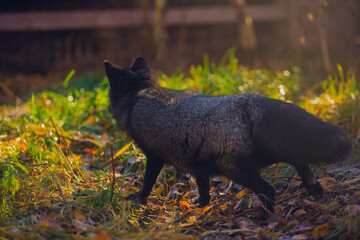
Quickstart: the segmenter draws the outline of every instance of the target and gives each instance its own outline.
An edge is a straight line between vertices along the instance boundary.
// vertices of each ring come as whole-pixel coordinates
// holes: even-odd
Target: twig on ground
[[[112,172],[112,176],[111,189],[110,202],[112,201],[114,192],[115,183],[116,179],[115,174],[115,164],[113,151],[113,147],[112,144],[110,148],[111,152],[111,162],[112,168],[111,166]]]
[[[208,231],[203,233],[200,238],[203,238],[209,235],[216,234],[225,234],[229,235],[231,234],[244,232],[253,233],[257,233],[258,231],[259,230],[245,229],[232,229],[230,230],[216,230]]]

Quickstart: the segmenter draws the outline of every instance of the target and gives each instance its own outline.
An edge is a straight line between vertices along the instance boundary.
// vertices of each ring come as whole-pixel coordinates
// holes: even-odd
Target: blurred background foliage
[[[131,0],[117,1],[113,0],[65,1],[18,0],[18,1],[0,1],[0,103],[14,103],[18,97],[23,100],[29,98],[32,92],[62,82],[70,69],[76,69],[78,79],[84,71],[103,75],[102,62],[107,59],[121,66],[128,66],[136,56],[144,56],[155,69],[159,69],[170,75],[174,72],[185,72],[192,65],[202,64],[204,52],[208,54],[210,61],[220,65],[225,52],[232,47],[237,47],[236,56],[240,64],[253,69],[265,68],[277,73],[287,69],[294,74],[300,74],[302,85],[310,87],[326,78],[328,74],[336,74],[339,62],[346,73],[351,68],[355,73],[359,73],[360,37],[360,3],[356,0],[305,0],[301,1],[291,0],[170,0]]]

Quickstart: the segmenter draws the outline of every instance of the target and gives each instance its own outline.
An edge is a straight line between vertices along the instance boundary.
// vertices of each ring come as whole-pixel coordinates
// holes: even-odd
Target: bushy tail
[[[265,98],[262,103],[265,110],[262,118],[254,128],[254,137],[255,143],[260,149],[279,161],[285,162],[296,165],[302,162],[311,163],[327,162],[327,163],[345,160],[351,149],[351,145],[349,140],[345,134],[337,127],[329,123],[325,122],[310,114],[301,108],[295,105],[277,100],[269,99]]]

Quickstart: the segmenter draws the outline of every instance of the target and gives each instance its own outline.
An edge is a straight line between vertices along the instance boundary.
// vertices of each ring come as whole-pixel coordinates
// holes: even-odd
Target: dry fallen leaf
[[[304,240],[308,239],[308,236],[305,234],[299,234],[292,236],[291,239],[294,240]]]
[[[180,201],[179,204],[181,209],[189,209],[190,207],[189,203],[186,201]]]
[[[27,152],[28,148],[27,144],[23,141],[21,141],[20,146],[20,150],[24,152],[24,153]]]
[[[85,152],[89,154],[94,155],[96,154],[97,149],[93,149],[88,148],[84,149]]]
[[[286,218],[283,217],[279,219],[277,223],[274,227],[275,231],[278,231],[289,223],[288,222],[286,219]]]
[[[92,226],[86,222],[81,220],[74,220],[73,223],[73,227],[74,227],[78,230],[85,231],[89,230],[93,228],[93,226]]]
[[[320,225],[316,227],[312,230],[312,234],[315,238],[319,239],[317,238],[323,238],[329,235],[329,228],[328,224],[322,224],[324,225]]]
[[[246,193],[246,188],[244,188],[240,191],[239,192],[236,196],[238,199],[242,198]]]
[[[298,218],[302,216],[305,216],[306,215],[306,211],[302,209],[297,210],[294,214],[294,215],[297,219]]]
[[[111,232],[110,234],[108,231],[104,230],[100,231],[99,231],[95,237],[90,238],[90,240],[111,240],[112,238]]]
[[[198,214],[202,214],[206,212],[212,208],[210,206],[206,206],[202,208],[195,209],[194,213]]]
[[[88,125],[95,122],[95,119],[93,115],[90,115],[88,119],[86,121],[85,119],[84,125]]]
[[[192,222],[191,223],[196,221],[197,217],[196,219],[196,216],[191,216],[188,218],[188,222]]]
[[[41,220],[40,226],[47,227],[51,226],[50,225],[50,223],[48,221],[44,220],[42,222]]]
[[[164,191],[163,190],[162,186],[160,186],[156,188],[155,191],[158,195],[162,195],[160,194]]]
[[[321,178],[323,179],[318,179],[318,181],[325,190],[330,187],[334,185],[336,182],[337,181],[333,178]]]
[[[76,209],[75,210],[75,219],[78,220],[85,221],[86,219],[87,218]]]
[[[225,202],[224,204],[220,205],[220,209],[223,211],[225,211],[227,208],[228,210],[229,202]]]
[[[353,215],[360,214],[360,206],[355,204],[350,204],[345,208],[347,209],[345,209],[348,215]]]
[[[134,226],[137,227],[138,226],[138,222],[135,220],[132,219],[128,221]]]

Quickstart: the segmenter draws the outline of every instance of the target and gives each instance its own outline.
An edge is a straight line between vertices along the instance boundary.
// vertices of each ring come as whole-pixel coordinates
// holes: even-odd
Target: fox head
[[[110,88],[109,93],[110,103],[109,110],[112,111],[112,106],[118,105],[135,95],[141,90],[149,87],[157,83],[152,78],[151,70],[144,58],[138,56],[133,63],[130,68],[121,68],[114,64],[106,60],[104,62],[105,69],[109,84]]]

